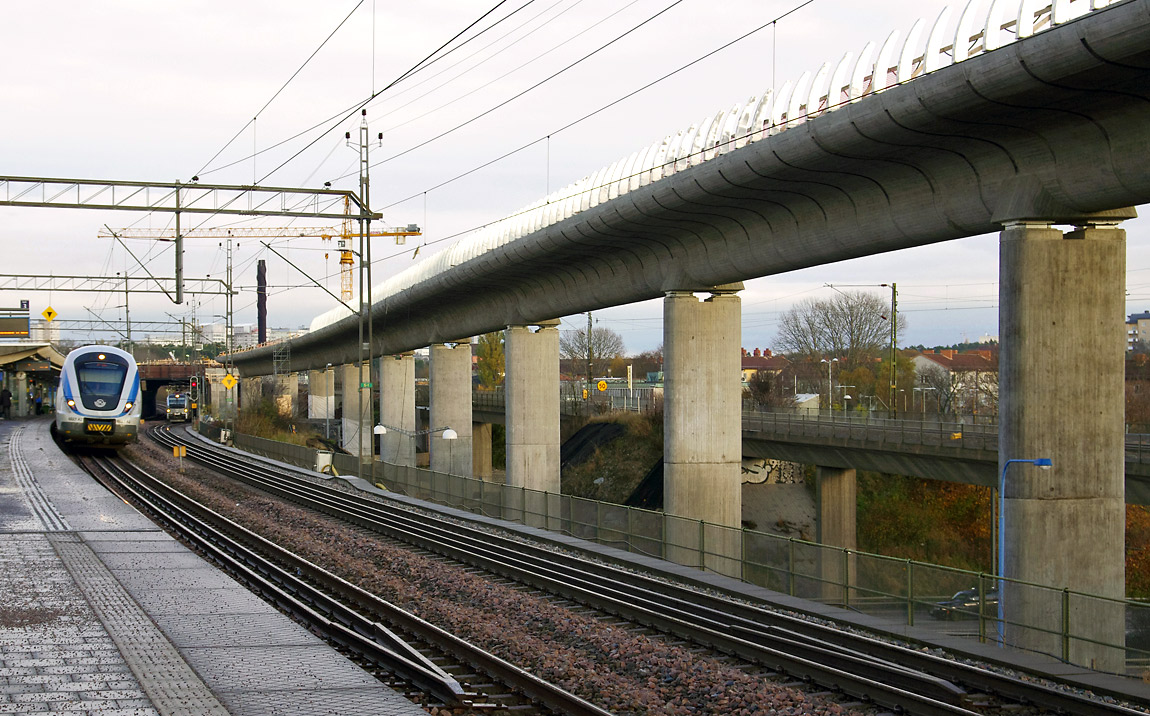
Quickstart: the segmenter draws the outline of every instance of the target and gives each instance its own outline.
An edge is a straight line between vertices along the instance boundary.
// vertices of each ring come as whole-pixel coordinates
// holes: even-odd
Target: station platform
[[[427,714],[424,710],[392,690],[178,542],[87,475],[59,450],[49,434],[50,417],[22,420],[0,420],[0,713],[82,713],[109,716],[188,715],[204,716],[286,714]]]

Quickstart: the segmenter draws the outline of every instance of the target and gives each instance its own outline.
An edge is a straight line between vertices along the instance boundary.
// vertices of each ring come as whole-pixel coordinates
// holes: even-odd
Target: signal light
[[[198,387],[198,380],[196,377],[192,377],[190,381],[190,387],[194,389]]]

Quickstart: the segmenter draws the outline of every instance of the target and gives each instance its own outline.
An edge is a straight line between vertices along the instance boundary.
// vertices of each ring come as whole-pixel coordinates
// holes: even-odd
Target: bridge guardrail
[[[998,452],[998,425],[996,416],[969,415],[952,417],[925,413],[904,413],[899,417],[892,418],[873,412],[823,410],[766,410],[745,408],[742,413],[742,430],[795,438],[818,439],[832,444],[865,443],[884,447],[912,445],[956,450]],[[1150,465],[1150,434],[1128,432],[1125,436],[1125,461]],[[630,400],[608,395],[602,405],[604,410],[644,410],[653,408],[657,402],[650,394]],[[473,391],[473,406],[493,410],[505,410],[505,395],[501,389]],[[562,393],[560,410],[567,415],[579,415],[596,408],[574,394]]]
[[[743,410],[743,429],[789,437],[818,438],[833,442],[862,442],[884,446],[912,445],[998,452],[998,426],[996,416],[961,416],[955,419],[921,414],[917,417],[889,418],[883,415],[863,412]],[[1150,465],[1150,433],[1125,433],[1125,461]]]
[[[749,529],[736,529],[639,508],[538,491],[412,467],[376,462],[376,473],[388,490],[472,512],[562,533],[624,550],[738,578],[748,583],[798,597],[899,619],[909,626],[931,621],[931,611],[954,593],[973,588],[982,598],[976,607],[959,607],[944,614],[968,622],[967,637],[985,642],[999,641],[997,606],[989,598],[997,583],[1007,581],[1048,605],[1042,623],[1009,622],[1011,627],[1043,635],[1044,653],[1088,668],[1099,653],[1114,656],[1130,674],[1140,676],[1150,658],[1150,603],[1116,599],[1015,580],[1004,580],[990,574],[851,550]],[[252,436],[236,435],[236,446],[309,469],[314,465],[314,450]],[[1125,624],[1125,631],[1109,642],[1088,638],[1075,628],[1098,619],[1102,613]],[[355,456],[335,455],[340,474],[354,474]]]

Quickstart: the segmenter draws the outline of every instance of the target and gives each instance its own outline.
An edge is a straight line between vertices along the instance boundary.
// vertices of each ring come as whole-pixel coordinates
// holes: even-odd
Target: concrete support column
[[[342,400],[342,446],[354,455],[359,455],[364,460],[370,459],[372,452],[372,425],[370,405],[370,388],[360,388],[361,383],[366,383],[370,381],[369,365],[365,362],[362,368],[363,372],[361,381],[360,366],[356,364],[346,364],[342,366],[343,389]],[[360,426],[361,416],[364,429],[364,439],[360,442]]]
[[[1005,583],[1006,642],[1056,655],[1062,655],[1062,624],[1068,617],[1071,635],[1124,645],[1124,608],[1097,600],[1071,597],[1066,615],[1061,588],[1124,599],[1124,349],[1125,233],[1113,224],[1091,226],[1065,234],[1046,223],[1010,222],[1000,236],[1000,405],[999,474],[1005,469],[1003,566],[1005,577],[1052,586],[1052,590]],[[1122,671],[1124,651],[1071,640],[1069,654],[1071,662],[1109,671]],[[1051,470],[1005,461],[1052,459]]]
[[[505,331],[506,457],[506,484],[531,490],[560,494],[559,320],[538,323],[537,331],[526,325],[509,326]]]
[[[335,400],[335,384],[333,367],[322,370],[309,370],[308,413],[309,419],[330,421],[334,418]]]
[[[294,373],[274,375],[273,398],[278,414],[290,418],[295,417],[296,405],[298,400],[299,384],[298,376]]]
[[[12,395],[12,406],[11,408],[13,417],[27,417],[31,412],[31,402],[28,396],[28,380],[27,373],[23,371],[19,371],[15,373],[14,387],[11,389]]]
[[[470,477],[472,473],[472,357],[470,342],[457,342],[453,345],[439,344],[430,346],[429,386],[430,428],[434,431],[447,426],[457,432],[458,437],[454,440],[443,440],[441,432],[433,432],[429,437],[430,455],[430,467],[432,471]]]
[[[493,452],[492,442],[493,428],[491,423],[477,423],[472,423],[472,476],[490,482],[493,474],[492,456]]]
[[[413,433],[417,432],[415,404],[415,368],[414,353],[399,354],[380,358],[380,410],[381,422],[388,430],[381,442],[380,459],[384,462],[404,467],[414,467],[416,463],[415,437]]]
[[[234,417],[234,410],[232,415],[228,415],[226,411],[229,406],[228,398],[229,394],[222,382],[226,372],[223,368],[205,368],[204,373],[205,383],[202,390],[203,397],[201,403],[201,416],[209,413],[217,418]],[[234,401],[234,389],[231,394]],[[234,408],[234,403],[229,405]]]
[[[263,380],[263,376],[256,376],[252,377],[244,377],[240,379],[240,407],[245,410],[257,408],[262,400]]]
[[[677,562],[700,564],[719,573],[739,575],[741,547],[741,407],[740,337],[741,301],[733,292],[742,289],[742,283],[709,289],[711,296],[700,302],[691,291],[668,292],[664,300],[665,397],[664,402],[664,508],[668,518],[668,557]],[[721,526],[708,529],[705,523]]]
[[[822,466],[816,466],[816,473],[816,541],[825,545],[853,550],[857,550],[857,479],[855,470]],[[820,576],[823,581],[821,592],[824,599],[841,599],[843,603],[849,603],[849,585],[855,581],[856,557],[825,548],[820,555]]]

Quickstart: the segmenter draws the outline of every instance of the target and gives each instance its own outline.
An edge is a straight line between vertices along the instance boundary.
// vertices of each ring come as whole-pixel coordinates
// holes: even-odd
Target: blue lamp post
[[[1004,583],[1002,579],[1004,571],[1005,551],[1005,520],[1004,516],[1005,494],[1005,481],[1007,470],[1012,463],[1027,463],[1044,469],[1049,469],[1053,466],[1050,458],[1038,458],[1036,459],[1009,459],[1004,462],[998,485],[998,561],[997,570],[999,578],[998,583],[998,621],[997,628],[1000,646],[1004,646]]]

